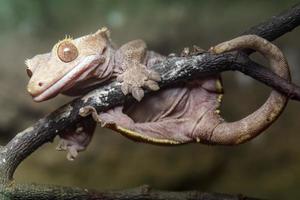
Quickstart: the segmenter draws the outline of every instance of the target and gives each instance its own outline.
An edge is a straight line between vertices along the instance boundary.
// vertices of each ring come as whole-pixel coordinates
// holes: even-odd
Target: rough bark
[[[50,185],[25,184],[27,185],[16,185],[12,187],[7,187],[2,194],[3,194],[3,199],[26,200],[27,199],[50,200],[81,200],[85,199],[94,200],[260,200],[256,198],[247,197],[239,194],[233,195],[217,193],[209,193],[197,191],[188,191],[180,192],[170,191],[166,191],[151,189],[149,186],[145,185],[135,188],[125,190],[96,192],[91,190],[74,187],[48,186]]]

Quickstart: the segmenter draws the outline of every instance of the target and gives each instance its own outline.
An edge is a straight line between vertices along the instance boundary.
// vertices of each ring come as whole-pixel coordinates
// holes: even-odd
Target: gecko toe
[[[117,76],[116,80],[119,82],[123,82],[124,80],[124,78],[122,74],[118,76]]]
[[[138,101],[142,101],[140,100],[144,97],[144,93],[143,89],[142,89],[138,87],[133,87],[132,90],[132,96]]]
[[[122,93],[125,95],[127,95],[130,91],[129,85],[127,83],[123,82],[121,86]]]
[[[72,146],[68,148],[67,159],[70,161],[74,161],[74,159],[78,156],[78,152],[75,146]]]
[[[153,91],[156,91],[160,89],[159,84],[158,86],[157,82],[151,80],[147,80],[145,83],[145,86],[149,89]]]
[[[67,147],[66,143],[64,139],[60,139],[58,144],[55,149],[58,151],[64,151],[68,148]]]
[[[149,78],[150,79],[154,81],[158,81],[157,82],[161,81],[161,77],[159,73],[155,71],[150,71],[149,76],[148,74]]]

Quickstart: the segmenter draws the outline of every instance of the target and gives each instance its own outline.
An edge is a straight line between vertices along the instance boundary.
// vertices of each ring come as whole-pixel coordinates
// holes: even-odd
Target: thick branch
[[[23,131],[16,136],[5,146],[0,149],[0,172],[2,192],[8,191],[10,185],[4,186],[12,180],[14,171],[22,161],[39,147],[45,143],[53,140],[56,135],[64,129],[82,119],[78,114],[81,107],[89,105],[95,107],[99,111],[103,111],[115,106],[122,104],[127,100],[130,100],[130,97],[125,97],[120,90],[120,85],[114,82],[109,85],[102,87],[91,92],[82,98],[76,99],[58,109],[54,112],[36,122],[33,126]],[[174,57],[168,59],[164,62],[156,65],[152,67],[162,75],[161,87],[165,87],[180,81],[199,77],[230,70],[238,70],[276,88],[280,91],[288,94],[293,93],[294,97],[298,95],[297,90],[284,81],[273,76],[271,72],[251,61],[244,54],[231,54],[213,55],[209,53],[205,53],[200,55],[187,58]],[[263,37],[269,40],[273,40],[287,32],[298,26],[300,22],[300,5],[297,5],[286,12],[274,17],[267,21],[246,31],[244,34],[252,33]],[[47,193],[53,192],[49,187]],[[22,187],[25,191],[27,187]],[[285,83],[280,85],[279,83]]]
[[[86,199],[93,200],[167,200],[226,200],[241,200],[239,199],[248,200],[257,200],[259,199],[244,196],[240,195],[232,195],[216,193],[208,193],[197,191],[185,191],[183,192],[165,191],[151,189],[149,186],[143,186],[136,188],[125,190],[96,192],[91,190],[83,189],[75,187],[68,187],[56,186],[44,185],[28,184],[26,185],[18,185],[11,187],[7,187],[2,193],[2,199],[7,198],[7,199],[22,200],[30,200],[34,199],[45,200],[51,199],[52,200],[57,200],[61,199],[68,200],[82,200]]]
[[[300,4],[297,4],[285,11],[276,16],[274,16],[266,21],[259,24],[248,29],[241,34],[242,35],[250,34],[254,34],[264,38],[270,41],[272,41],[287,33],[291,31],[298,26],[299,26],[300,22]]]
[[[106,86],[101,87],[93,91],[81,98],[76,99],[47,116],[41,119],[32,126],[17,135],[5,146],[1,152],[0,161],[0,173],[1,177],[4,182],[11,180],[14,172],[19,163],[39,147],[46,142],[52,141],[57,134],[71,125],[82,119],[78,114],[80,109],[85,106],[93,106],[99,111],[103,111],[115,106],[123,104],[129,97],[125,97],[121,91],[119,83],[114,82]],[[223,71],[234,63],[236,58],[233,54],[216,55],[207,53],[188,58],[174,57],[152,67],[162,75],[162,80],[159,86],[164,87],[168,85],[173,84],[178,81],[193,78],[196,74],[205,76],[205,75],[218,72]]]
[[[2,149],[0,159],[0,174],[3,182],[11,180],[14,172],[19,163],[44,143],[52,141],[56,135],[71,125],[83,119],[79,114],[80,107],[91,106],[96,108],[98,112],[103,111],[115,106],[123,104],[127,100],[132,100],[131,97],[124,96],[120,88],[120,83],[114,82],[110,84],[99,88],[89,93],[83,97],[74,100],[58,109],[49,115],[41,119],[31,127],[18,134]],[[253,62],[244,54],[221,54],[217,55],[206,53],[200,55],[186,58],[178,57],[170,58],[163,62],[152,67],[161,74],[162,78],[159,86],[165,87],[179,81],[186,80],[230,70],[238,70],[259,79],[267,84],[272,80],[275,84],[280,81],[279,77],[273,76],[271,72]],[[266,73],[260,73],[262,69]],[[286,81],[282,79],[281,81]]]

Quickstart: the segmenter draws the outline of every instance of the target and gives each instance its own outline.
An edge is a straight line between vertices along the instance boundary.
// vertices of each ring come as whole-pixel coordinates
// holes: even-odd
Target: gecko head
[[[27,73],[30,78],[29,82],[27,86],[27,90],[31,95],[35,101],[40,102],[49,99],[70,88],[78,82],[89,78],[96,68],[105,62],[105,54],[107,43],[109,40],[109,32],[107,28],[102,28],[95,33],[75,39],[68,37],[54,45],[51,52],[34,56],[33,58],[26,60]]]

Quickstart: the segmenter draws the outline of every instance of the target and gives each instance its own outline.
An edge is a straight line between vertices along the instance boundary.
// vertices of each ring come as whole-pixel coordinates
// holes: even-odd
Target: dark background
[[[103,25],[111,28],[113,41],[119,45],[131,40],[140,38],[146,41],[150,49],[166,54],[181,51],[183,47],[197,45],[206,49],[215,44],[234,37],[248,28],[294,5],[298,1],[224,1],[157,1],[137,0],[133,1],[111,0],[103,1],[67,0],[37,1],[0,0],[0,103],[1,107],[0,124],[0,139],[4,142],[20,131],[71,98],[61,96],[44,103],[35,104],[25,90],[28,78],[25,72],[24,60],[37,54],[48,52],[57,41],[64,38],[66,34],[76,37],[94,32]],[[280,199],[286,197],[293,199],[300,199],[300,146],[299,102],[290,102],[279,120],[260,136],[248,143],[234,147],[209,146],[192,144],[178,147],[164,147],[135,143],[114,132],[99,128],[89,148],[74,162],[68,162],[65,158],[65,154],[54,150],[58,140],[44,146],[22,163],[15,176],[18,182],[33,182],[85,187],[99,189],[124,189],[147,183],[156,188],[173,190],[196,189],[207,191],[230,193],[241,193],[252,196]],[[229,120],[237,120],[253,111],[264,102],[270,91],[267,87],[248,77],[237,72],[228,72],[223,75],[225,91],[222,113]],[[300,85],[300,27],[275,41],[278,46],[283,50],[289,61],[294,82]]]

